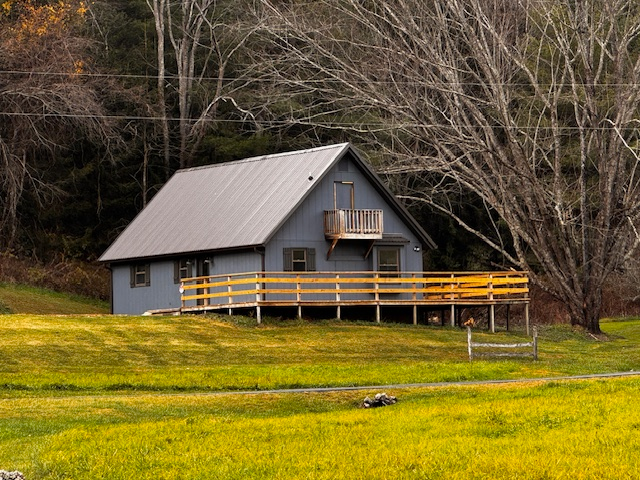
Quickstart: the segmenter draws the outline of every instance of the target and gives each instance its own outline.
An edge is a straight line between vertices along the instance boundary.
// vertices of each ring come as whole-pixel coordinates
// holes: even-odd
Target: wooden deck
[[[417,324],[417,306],[450,307],[453,316],[456,307],[487,305],[489,309],[490,329],[495,330],[495,306],[521,304],[525,305],[525,319],[528,332],[529,328],[528,313],[529,293],[527,272],[504,271],[504,272],[405,272],[392,276],[387,272],[251,272],[184,279],[181,289],[181,312],[228,311],[241,308],[255,308],[257,320],[261,321],[261,307],[298,307],[298,316],[302,316],[302,307],[336,307],[336,318],[341,317],[341,307],[358,306],[374,306],[376,310],[376,321],[380,322],[382,306],[413,306],[413,322]]]

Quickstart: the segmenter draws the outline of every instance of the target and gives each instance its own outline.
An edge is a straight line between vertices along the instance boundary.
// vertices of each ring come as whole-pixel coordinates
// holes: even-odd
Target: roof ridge
[[[342,149],[351,144],[348,142],[343,142],[345,143],[334,144],[293,151],[282,152],[245,158],[231,161],[186,168],[175,171],[175,174],[195,171],[205,169],[227,166],[233,164],[253,163],[268,160],[277,157],[284,157],[328,149],[338,148]]]

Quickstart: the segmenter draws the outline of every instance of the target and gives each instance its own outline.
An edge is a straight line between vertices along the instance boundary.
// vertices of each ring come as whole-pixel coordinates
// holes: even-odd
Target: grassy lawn
[[[257,326],[241,325],[213,317],[196,316],[186,317],[60,316],[0,315],[0,395],[53,391],[73,393],[116,391],[208,391],[368,385],[535,377],[633,370],[640,367],[640,321],[608,322],[602,325],[609,334],[609,341],[598,341],[564,326],[542,329],[539,342],[540,362],[524,359],[468,362],[465,331],[453,328],[323,322],[319,323],[287,322]],[[522,341],[525,337],[516,334],[475,332],[474,341]]]
[[[249,320],[218,317],[153,317],[0,315],[0,468],[22,470],[28,479],[233,478],[389,479],[396,478],[484,479],[637,478],[640,474],[639,444],[640,414],[636,407],[640,377],[608,380],[388,390],[400,399],[397,405],[369,411],[358,407],[368,391],[306,394],[209,394],[233,390],[288,388],[302,386],[342,386],[535,377],[640,369],[640,320],[606,321],[602,325],[608,339],[600,341],[564,325],[541,329],[538,362],[525,358],[508,360],[492,359],[467,362],[466,331],[450,328],[335,322],[268,322],[258,327]],[[478,341],[522,342],[522,334],[475,332]]]
[[[0,314],[10,313],[62,315],[69,314],[106,314],[110,311],[108,302],[60,293],[49,290],[27,286],[4,283],[0,283]]]

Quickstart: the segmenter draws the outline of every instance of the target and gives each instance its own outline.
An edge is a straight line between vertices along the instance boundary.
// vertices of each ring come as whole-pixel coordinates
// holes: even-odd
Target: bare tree
[[[98,94],[82,74],[87,67],[86,56],[87,40],[76,33],[76,28],[83,22],[84,8],[82,2],[72,0],[49,5],[36,4],[29,0],[8,3],[0,17],[0,129],[0,233],[0,248],[13,248],[20,222],[19,207],[26,191],[30,192],[33,199],[42,205],[53,195],[59,195],[63,192],[52,184],[45,181],[43,173],[44,167],[53,168],[56,155],[67,150],[67,146],[81,140],[107,145],[115,135],[102,107]]]
[[[484,240],[518,268],[530,270],[534,281],[565,302],[572,321],[598,333],[604,280],[635,252],[639,242],[640,184],[637,119],[640,94],[640,5],[634,0],[430,0],[382,0],[368,3],[358,0],[320,0],[307,4],[261,0],[255,14],[269,28],[262,31],[269,47],[256,52],[258,63],[280,91],[271,111],[277,121],[343,130],[362,135],[382,156],[381,172],[403,178],[405,199],[423,203],[452,216],[461,226]],[[495,228],[473,228],[456,211],[456,197],[462,190],[474,193],[484,204]],[[506,226],[508,236],[501,234],[500,222]]]
[[[194,156],[211,123],[216,119],[219,106],[222,102],[230,102],[238,111],[243,111],[234,98],[234,92],[246,87],[248,78],[225,78],[230,63],[242,49],[256,27],[239,21],[244,9],[239,2],[227,2],[219,0],[146,0],[154,16],[158,43],[158,98],[165,131],[165,157],[167,165],[169,157],[168,138],[168,120],[172,106],[167,102],[165,90],[171,85],[175,89],[179,114],[179,163],[181,168],[190,166]],[[168,40],[172,48],[172,67],[166,67],[167,54],[165,44]]]
[[[166,86],[166,77],[165,56],[166,42],[165,38],[166,32],[165,12],[167,12],[168,6],[168,0],[147,0],[147,3],[153,14],[157,42],[156,46],[157,74],[157,99],[163,141],[163,156],[165,172],[165,178],[168,178],[170,174],[170,146],[169,123],[165,88]],[[143,188],[143,194],[146,202],[146,184]],[[146,179],[146,161],[143,170],[144,176]],[[145,160],[147,159],[145,148]]]

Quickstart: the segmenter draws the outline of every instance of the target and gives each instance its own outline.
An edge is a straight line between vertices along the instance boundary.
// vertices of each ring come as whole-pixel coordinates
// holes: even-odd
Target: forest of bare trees
[[[0,14],[0,160],[2,249],[35,249],[34,235],[50,234],[52,219],[44,218],[32,204],[74,194],[52,168],[93,172],[83,177],[93,194],[85,198],[92,213],[90,224],[65,233],[71,238],[90,238],[121,228],[176,168],[341,139],[354,141],[419,218],[450,219],[456,226],[457,255],[469,255],[464,246],[484,242],[488,265],[530,270],[534,282],[565,304],[572,322],[598,333],[603,289],[610,276],[624,271],[640,244],[640,192],[638,144],[638,108],[640,100],[640,6],[635,0],[383,0],[372,2],[357,0],[276,1],[164,0],[107,3],[56,2],[57,23],[40,11],[43,2],[11,0]],[[90,247],[77,254],[91,255]]]

